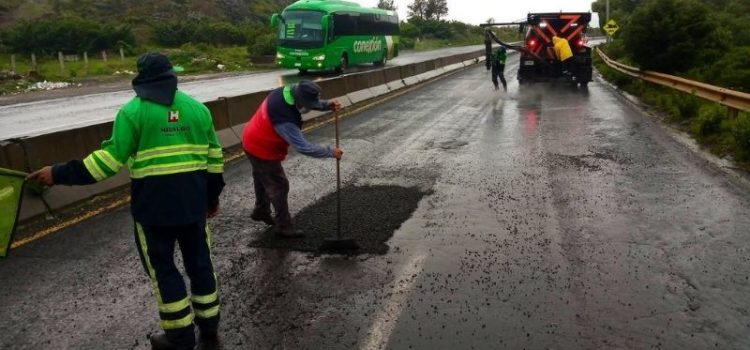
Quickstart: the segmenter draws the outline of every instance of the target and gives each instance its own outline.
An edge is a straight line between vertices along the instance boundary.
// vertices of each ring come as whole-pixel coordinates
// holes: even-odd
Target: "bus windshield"
[[[279,28],[279,45],[285,47],[302,49],[323,47],[325,35],[322,31],[321,19],[324,13],[315,11],[307,11],[293,10],[284,12],[282,17],[283,19]]]

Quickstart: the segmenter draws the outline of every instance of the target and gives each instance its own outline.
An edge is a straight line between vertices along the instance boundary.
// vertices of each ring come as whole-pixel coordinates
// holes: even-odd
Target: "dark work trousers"
[[[292,220],[289,212],[288,205],[289,182],[280,161],[268,161],[260,159],[249,154],[246,154],[251,163],[256,199],[254,212],[261,214],[271,214],[271,204],[275,210],[275,219],[277,228],[287,228],[292,227]]]
[[[170,341],[178,345],[194,346],[195,342],[193,320],[203,334],[217,333],[219,321],[219,295],[217,278],[213,268],[211,252],[211,232],[204,221],[182,226],[145,226],[136,222],[135,238],[142,263],[151,280],[159,311],[161,325]],[[179,244],[186,272],[190,280],[191,294],[189,299],[184,281],[174,262],[175,241]]]
[[[507,92],[507,83],[504,76],[504,71],[505,65],[497,62],[493,62],[492,67],[492,81],[496,89],[497,88],[499,87],[498,82],[498,77],[499,77],[505,91],[506,90]]]

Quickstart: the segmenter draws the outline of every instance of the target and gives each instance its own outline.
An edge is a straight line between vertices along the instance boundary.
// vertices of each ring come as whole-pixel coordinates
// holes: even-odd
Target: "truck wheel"
[[[589,82],[580,82],[580,85],[582,89],[588,89],[588,86]]]

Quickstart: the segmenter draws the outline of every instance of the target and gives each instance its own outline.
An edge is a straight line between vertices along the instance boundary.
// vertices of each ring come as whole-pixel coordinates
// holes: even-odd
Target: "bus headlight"
[[[281,53],[277,52],[276,58],[279,59],[283,59],[286,57]]]
[[[312,59],[316,61],[324,61],[326,59],[326,55],[324,54],[319,54],[321,55],[314,56]]]

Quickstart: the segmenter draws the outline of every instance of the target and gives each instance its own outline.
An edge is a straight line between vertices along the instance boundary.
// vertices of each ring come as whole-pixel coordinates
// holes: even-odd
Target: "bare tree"
[[[394,0],[379,0],[378,3],[377,7],[382,9],[391,10],[395,11],[397,9],[394,3]]]

